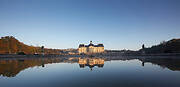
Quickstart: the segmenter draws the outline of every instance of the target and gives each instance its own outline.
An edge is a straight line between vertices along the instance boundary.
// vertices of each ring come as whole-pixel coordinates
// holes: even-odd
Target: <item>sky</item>
[[[7,36],[13,36],[22,42],[29,45],[38,46],[44,46],[47,48],[56,48],[60,49],[73,48],[78,48],[78,45],[82,43],[87,44],[92,40],[94,44],[103,43],[106,49],[113,50],[121,50],[123,49],[136,50],[140,49],[143,43],[147,47],[158,44],[163,41],[166,41],[175,38],[180,38],[180,0],[0,0],[0,37]]]

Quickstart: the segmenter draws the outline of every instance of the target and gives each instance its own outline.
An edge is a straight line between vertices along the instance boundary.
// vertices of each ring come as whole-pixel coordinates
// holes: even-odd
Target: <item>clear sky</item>
[[[142,44],[144,44],[147,46],[151,46],[159,43],[164,40],[169,40],[173,38],[180,38],[180,0],[0,0],[0,37],[5,36],[13,36],[22,42],[29,45],[39,46],[43,45],[49,48],[58,48],[62,49],[67,48],[77,48],[80,43],[88,44],[91,39],[95,43],[102,43],[105,45],[105,49],[125,49],[123,48],[134,50],[140,49]]]

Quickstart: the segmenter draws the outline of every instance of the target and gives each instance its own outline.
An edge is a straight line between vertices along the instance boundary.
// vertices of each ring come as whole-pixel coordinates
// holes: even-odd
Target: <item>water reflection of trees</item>
[[[163,68],[167,68],[173,71],[180,71],[180,59],[176,59],[166,58],[165,59],[161,58],[155,58],[157,59],[151,58],[141,58],[138,60],[142,61],[142,66],[145,66],[145,63],[151,63],[159,66]]]
[[[180,58],[177,57],[173,58],[175,57],[171,57],[165,56],[166,57],[162,56],[158,56],[160,57],[155,56],[155,58],[152,56],[148,57],[150,56],[146,57],[141,57],[139,58],[135,56],[125,56],[121,57],[117,57],[111,58],[106,58],[107,61],[115,60],[119,60],[123,61],[137,59],[141,61],[142,62],[142,66],[143,66],[147,65],[144,63],[151,63],[159,66],[163,68],[167,68],[173,71],[180,71]]]
[[[117,60],[126,61],[124,60],[140,59],[138,60],[142,61],[142,66],[147,65],[144,63],[150,62],[150,63],[158,65],[164,68],[166,67],[167,68],[174,71],[180,71],[180,59],[175,59],[165,58],[167,59],[160,58],[162,59],[154,58],[155,59],[149,58],[118,58],[120,57],[116,58],[82,58],[75,57],[71,58],[38,58],[26,59],[28,58],[22,59],[18,59],[4,60],[0,60],[0,76],[10,77],[14,77],[20,72],[28,68],[37,66],[40,67],[44,67],[47,65],[45,64],[59,63],[63,62],[64,63],[78,63],[80,67],[80,68],[89,67],[91,69],[96,66],[97,67],[102,68],[104,66],[104,62],[106,61]]]
[[[44,67],[44,64],[53,63],[61,62],[61,59],[55,59],[57,58],[53,59],[52,58],[50,59],[25,59],[9,60],[0,60],[0,75],[9,77],[13,77],[15,76],[21,71],[27,68],[36,66],[40,66]]]

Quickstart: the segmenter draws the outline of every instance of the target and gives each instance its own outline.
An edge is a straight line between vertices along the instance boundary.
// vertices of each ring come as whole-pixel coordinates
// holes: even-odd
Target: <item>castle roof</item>
[[[79,48],[82,47],[88,47],[92,46],[97,47],[104,47],[104,45],[102,44],[94,45],[91,40],[89,45],[80,44],[79,47]]]
[[[104,45],[103,44],[100,44],[96,45],[96,47],[104,47]]]
[[[80,44],[79,47],[80,48],[81,47],[85,47],[85,45],[84,44]]]
[[[88,47],[92,46],[97,47],[105,47],[103,46],[105,45],[101,44],[96,45],[92,44],[87,45],[81,44],[80,43],[79,48],[82,47]]]

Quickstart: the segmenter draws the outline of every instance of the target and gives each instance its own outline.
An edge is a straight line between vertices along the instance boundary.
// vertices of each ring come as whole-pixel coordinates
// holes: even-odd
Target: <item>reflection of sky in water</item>
[[[86,87],[97,86],[97,87],[101,86],[105,87],[114,86],[120,87],[119,86],[133,87],[138,86],[138,87],[143,86],[150,87],[154,86],[165,87],[170,87],[168,86],[175,87],[179,87],[180,83],[179,84],[180,78],[180,72],[178,71],[172,71],[166,68],[164,69],[157,65],[154,65],[150,63],[145,63],[144,67],[142,66],[142,62],[138,60],[128,60],[124,61],[118,60],[119,61],[112,60],[114,61],[106,61],[104,64],[103,68],[98,68],[96,65],[91,72],[90,67],[80,68],[78,63],[60,63],[46,64],[45,67],[38,66],[32,67],[34,68],[29,68],[22,71],[17,75],[16,76],[11,78],[7,77],[0,77],[1,79],[0,78],[1,87],[17,86],[18,87],[37,87],[41,86],[46,87],[51,87],[56,86],[61,87],[65,86],[66,87]]]

